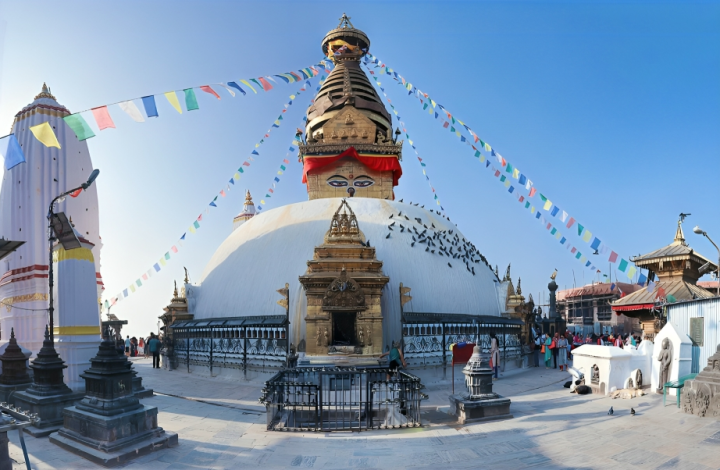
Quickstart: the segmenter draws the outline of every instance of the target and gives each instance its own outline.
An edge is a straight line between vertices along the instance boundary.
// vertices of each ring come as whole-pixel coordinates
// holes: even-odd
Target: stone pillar
[[[50,434],[50,442],[103,466],[118,465],[129,460],[161,448],[177,445],[178,437],[176,433],[166,432],[157,425],[157,408],[141,404],[133,391],[132,371],[129,366],[127,357],[118,355],[113,341],[107,333],[101,342],[98,353],[91,361],[91,367],[82,375],[86,383],[85,397],[75,406],[68,407],[63,411],[64,425],[57,433]]]
[[[558,316],[556,306],[556,293],[558,286],[554,279],[548,284],[548,288],[550,292],[549,299],[549,308],[548,319],[554,319]]]

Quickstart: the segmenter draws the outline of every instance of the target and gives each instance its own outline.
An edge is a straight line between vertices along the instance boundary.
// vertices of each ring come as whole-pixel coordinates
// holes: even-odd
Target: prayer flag
[[[596,236],[591,243],[591,248],[595,250],[598,250],[599,247],[601,242]]]
[[[14,134],[10,134],[4,138],[0,139],[0,155],[5,159],[5,169],[9,170],[21,163],[27,162],[21,147]]]
[[[557,231],[557,229],[553,227],[551,231],[551,234],[554,235]]]
[[[650,292],[653,292],[655,288],[656,284],[655,282],[651,281],[649,281],[647,286],[647,290]]]
[[[128,297],[129,293],[128,295],[128,289],[124,289],[123,292],[124,297]]]
[[[527,178],[522,174],[520,174],[519,177],[519,184],[524,185],[526,184],[527,180]]]
[[[141,276],[143,280],[146,280],[147,282],[148,278],[148,274],[146,273]]]
[[[193,226],[197,229],[200,227],[199,223],[197,220],[193,222]]]
[[[552,209],[551,214],[553,217],[557,215],[559,211],[559,208],[556,206],[555,205]]]
[[[161,257],[159,261],[162,266],[166,266],[167,265],[166,260],[164,257],[162,259]]]
[[[100,130],[103,130],[107,128],[115,128],[114,123],[108,111],[107,106],[100,106],[102,107],[93,108],[92,111],[93,115]]]
[[[125,101],[118,104],[121,109],[126,113],[136,122],[144,122],[145,120],[140,111],[133,101],[129,100],[130,101]]]
[[[150,117],[158,117],[158,113],[154,96],[152,95],[143,97],[142,98],[143,105],[147,116]]]
[[[187,111],[195,110],[199,109],[199,105],[198,105],[196,96],[192,87],[184,90],[186,105]]]
[[[544,204],[543,209],[547,211],[548,209],[549,211],[552,206],[552,202],[548,199],[547,199]]]
[[[576,254],[576,259],[580,259],[582,257],[582,253],[578,251]]]
[[[245,80],[240,80],[243,84],[247,85],[256,95],[257,93],[257,91],[253,88],[251,84]]]
[[[616,252],[612,251],[611,250],[611,254],[609,258],[609,262],[614,263],[617,261],[618,255]]]
[[[174,244],[171,248],[171,250],[174,252],[172,253],[177,253],[178,251],[178,250]]]
[[[646,281],[647,281],[647,276],[643,273],[641,272],[639,276],[637,284],[641,286],[644,286]]]
[[[562,211],[561,221],[564,223],[566,220],[568,216],[568,213],[564,211]]]
[[[189,230],[191,233],[195,233],[196,231],[195,227],[192,224],[189,228]]]
[[[635,266],[631,266],[628,270],[627,274],[628,278],[632,279],[637,269]]]
[[[164,256],[165,261],[166,260],[169,260],[170,258],[170,253],[168,252],[166,252]]]
[[[584,229],[584,226],[578,223],[578,236],[581,236]]]
[[[516,167],[513,171],[513,178],[518,179],[519,179],[519,171]]]
[[[209,86],[207,85],[203,86],[199,86],[201,90],[214,96],[219,100],[221,99],[221,98],[217,92]]]
[[[560,241],[561,244],[565,244],[566,240],[565,236],[564,238],[563,236]]]
[[[591,238],[592,238],[592,234],[589,230],[585,230],[585,232],[582,238],[586,243],[590,242]]]
[[[61,147],[53,130],[49,123],[47,121],[40,124],[30,127],[31,132],[32,132],[36,139],[42,143],[47,147],[55,147],[60,149]]]
[[[621,272],[625,272],[628,266],[628,262],[625,259],[621,259],[618,268]]]
[[[509,173],[513,173],[513,168],[511,164],[509,163],[508,163],[506,168],[506,172]]]
[[[64,117],[63,119],[68,126],[72,129],[76,136],[79,141],[82,141],[95,136],[95,134],[84,119],[80,114],[73,114]]]
[[[277,176],[276,178],[275,176],[274,181],[279,182],[280,180]]]
[[[577,250],[574,246],[571,250],[571,254],[572,253],[574,254]]]
[[[257,80],[259,80],[264,90],[264,91],[268,91],[272,89],[273,88],[271,84],[264,78],[261,77]]]
[[[178,113],[182,114],[182,109],[175,91],[172,91],[164,93],[164,95],[168,101]]]
[[[239,91],[244,95],[246,95],[246,93],[236,82],[232,81],[231,81],[227,83],[228,85],[229,86],[235,88]]]
[[[236,93],[228,86],[222,83],[218,83],[217,85],[221,86],[224,88],[230,93],[232,97],[235,97]]]
[[[153,266],[153,267],[157,273],[158,272],[160,271],[160,267],[158,263],[155,263]]]
[[[532,187],[530,190],[529,197],[533,197],[536,193],[536,188]]]
[[[571,216],[566,226],[567,228],[571,228],[575,221],[576,220],[572,217]]]
[[[213,202],[209,203],[210,206],[217,207],[215,203]]]

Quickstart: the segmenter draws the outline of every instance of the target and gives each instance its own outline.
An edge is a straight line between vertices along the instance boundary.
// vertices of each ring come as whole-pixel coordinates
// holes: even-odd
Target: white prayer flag
[[[215,84],[224,87],[231,95],[231,96],[235,97],[236,95],[235,91],[233,91],[230,87],[226,85],[221,83],[219,83]]]
[[[561,217],[562,222],[565,222],[568,216],[568,213],[566,211],[562,211],[562,219]]]
[[[131,117],[134,121],[139,122],[144,122],[145,120],[142,114],[138,108],[132,100],[119,103],[119,107]]]

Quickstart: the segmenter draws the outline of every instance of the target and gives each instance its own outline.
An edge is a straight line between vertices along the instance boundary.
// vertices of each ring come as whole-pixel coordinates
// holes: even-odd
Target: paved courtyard
[[[720,420],[683,415],[673,403],[663,407],[661,395],[650,395],[630,400],[613,400],[596,395],[576,396],[562,386],[570,375],[554,370],[536,369],[510,372],[496,382],[495,391],[512,399],[511,411],[515,419],[464,426],[453,424],[437,407],[446,406],[450,388],[449,382],[430,382],[427,389],[430,399],[424,403],[427,425],[422,428],[354,433],[283,433],[266,431],[264,409],[257,404],[261,381],[246,382],[190,375],[182,371],[152,370],[149,359],[134,360],[146,387],[153,388],[157,395],[143,402],[159,408],[159,426],[179,434],[179,446],[143,456],[127,464],[125,468],[162,469],[314,468],[331,469],[356,468],[490,468],[494,469],[545,468],[627,468],[720,469]],[[38,439],[25,435],[33,470],[98,468],[93,464],[50,443],[47,438]],[[10,434],[10,453],[16,469],[25,469],[16,431]],[[606,415],[611,404],[615,410],[614,416]],[[638,413],[630,416],[631,405]]]

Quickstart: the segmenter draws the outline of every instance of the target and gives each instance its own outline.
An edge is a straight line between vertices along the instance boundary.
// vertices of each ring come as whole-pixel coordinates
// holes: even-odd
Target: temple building
[[[395,200],[395,190],[402,176],[402,143],[386,108],[360,65],[371,44],[369,38],[344,16],[339,26],[324,37],[322,50],[335,65],[307,112],[306,134],[298,150],[309,200],[255,214],[249,192],[242,212],[234,220],[234,229],[211,258],[197,284],[184,284],[187,320],[171,321],[169,313],[161,317],[174,338],[175,354],[181,368],[208,363],[208,352],[216,367],[244,369],[248,366],[277,367],[285,363],[287,347],[298,351],[301,363],[372,363],[394,343],[403,344],[409,363],[440,363],[450,343],[476,339],[491,328],[512,338],[503,344],[508,351],[517,349],[521,321],[502,317],[508,291],[477,248],[441,212]],[[174,298],[172,311],[177,313],[178,298]]]
[[[18,344],[36,353],[41,349],[48,317],[48,272],[49,254],[47,217],[49,204],[56,196],[85,182],[94,170],[86,141],[78,141],[74,132],[62,119],[71,112],[57,101],[47,86],[43,85],[42,90],[29,105],[16,114],[11,131],[18,138],[27,162],[3,171],[0,193],[0,236],[8,239],[26,241],[17,251],[0,261],[0,325],[3,341],[7,341],[9,333],[13,327]],[[66,276],[78,270],[82,271],[83,289],[82,301],[73,298],[77,293],[70,290],[59,292],[67,300],[55,303],[55,341],[85,343],[88,336],[97,344],[100,339],[100,324],[99,299],[103,286],[100,271],[100,252],[102,245],[99,233],[99,211],[96,185],[92,185],[76,197],[69,197],[56,205],[56,212],[63,212],[71,219],[82,244],[81,255],[54,250],[56,260]],[[47,121],[57,137],[60,147],[46,147],[33,136],[30,127]],[[76,318],[78,302],[83,303],[82,322],[77,324]],[[91,264],[90,292],[87,288],[87,267],[84,263]],[[66,278],[68,290],[72,288],[73,282]],[[88,307],[94,312],[88,319]],[[95,300],[88,305],[88,298]],[[84,366],[77,364],[80,371]]]
[[[584,334],[626,334],[639,333],[640,327],[637,318],[628,317],[619,312],[613,314],[611,304],[616,301],[643,288],[636,284],[615,282],[613,283],[595,283],[576,288],[560,290],[557,294],[557,310],[566,319],[568,330]]]
[[[652,289],[644,288],[612,302],[612,311],[639,319],[645,337],[651,339],[660,331],[667,321],[662,304],[714,297],[713,293],[697,285],[701,275],[699,268],[707,263],[710,271],[717,270],[717,265],[693,250],[686,242],[682,227],[683,215],[677,225],[675,237],[671,244],[647,254],[638,256],[630,260],[638,267],[647,269],[650,273],[648,277],[651,282],[657,276],[657,281]]]

